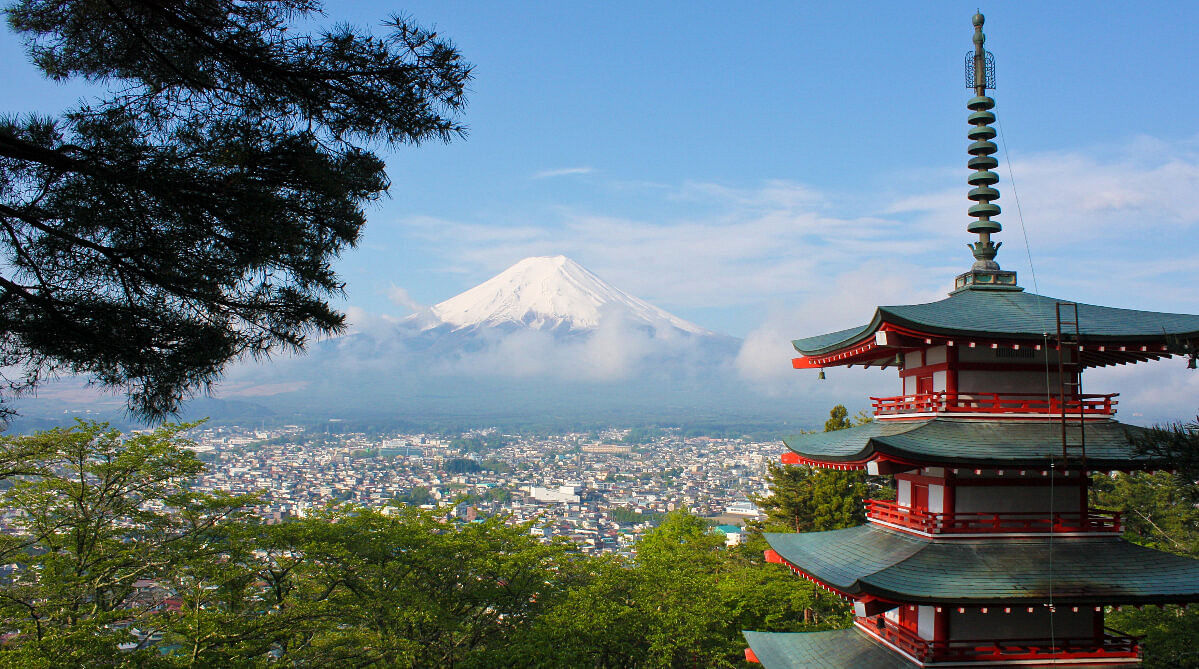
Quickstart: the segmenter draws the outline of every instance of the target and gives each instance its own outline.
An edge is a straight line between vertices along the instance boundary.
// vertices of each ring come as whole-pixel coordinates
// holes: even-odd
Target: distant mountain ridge
[[[705,329],[614,287],[566,256],[525,258],[487,281],[400,321],[384,318],[366,321],[350,333],[314,343],[305,354],[234,367],[223,381],[215,399],[198,399],[188,406],[188,417],[207,416],[234,421],[272,418],[289,422],[351,418],[364,421],[486,425],[528,422],[565,425],[597,421],[626,424],[658,420],[718,420],[793,415],[790,399],[765,398],[737,376],[736,360],[742,340]],[[81,406],[118,414],[121,407],[65,393],[60,401],[42,403],[46,410],[26,413],[30,419],[52,421]]]
[[[598,329],[606,318],[620,318],[626,325],[649,330],[658,335],[678,334],[700,336],[720,336],[715,333],[683,319],[614,287],[570,258],[560,255],[525,258],[494,277],[431,308],[428,313],[410,317],[409,323],[419,323],[421,330],[428,330],[448,326],[453,331],[483,328],[524,329],[559,332],[583,332]]]

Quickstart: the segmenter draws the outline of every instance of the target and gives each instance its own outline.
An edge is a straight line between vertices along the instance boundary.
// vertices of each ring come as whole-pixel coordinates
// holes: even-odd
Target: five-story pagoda
[[[1187,355],[1193,368],[1199,338],[1199,316],[1100,307],[1035,295],[1018,286],[1015,272],[1000,269],[991,235],[1000,231],[992,107],[993,59],[983,46],[983,16],[973,16],[975,50],[966,57],[968,84],[976,94],[969,101],[970,233],[977,233],[972,269],[957,277],[950,297],[934,303],[879,308],[865,326],[795,341],[797,369],[860,365],[897,368],[902,386],[899,396],[872,398],[875,421],[852,429],[787,438],[786,463],[895,476],[897,501],[867,501],[867,525],[842,530],[797,534],[767,534],[767,558],[854,602],[854,629],[796,634],[746,632],[748,658],[767,667],[1056,666],[1122,666],[1139,664],[1138,640],[1104,627],[1107,606],[1199,602],[1199,562],[1142,547],[1123,541],[1119,514],[1088,507],[1088,472],[1154,470],[1162,465],[1139,454],[1132,443],[1140,429],[1115,421],[1116,394],[1083,394],[1080,374],[1087,368]]]

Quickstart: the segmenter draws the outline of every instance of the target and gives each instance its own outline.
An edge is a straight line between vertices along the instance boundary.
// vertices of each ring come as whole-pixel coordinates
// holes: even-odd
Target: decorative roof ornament
[[[991,217],[1000,215],[1002,209],[992,201],[999,198],[1000,192],[992,186],[999,181],[999,175],[993,171],[999,164],[994,155],[999,149],[992,140],[997,134],[991,124],[995,122],[995,115],[991,110],[996,102],[986,94],[988,88],[995,89],[995,66],[994,55],[984,49],[985,37],[983,31],[984,17],[980,12],[972,17],[974,50],[966,55],[966,87],[974,89],[975,96],[966,103],[971,112],[967,122],[972,126],[966,135],[972,142],[968,148],[969,158],[968,167],[975,171],[966,180],[973,187],[968,193],[968,198],[976,203],[968,209],[968,214],[976,219],[967,226],[968,233],[978,233],[978,241],[968,245],[975,259],[971,271],[958,277],[955,283],[957,290],[968,287],[1016,289],[1016,276],[1014,272],[1002,271],[995,258],[1002,242],[992,242],[991,235],[1002,230],[1002,225]]]

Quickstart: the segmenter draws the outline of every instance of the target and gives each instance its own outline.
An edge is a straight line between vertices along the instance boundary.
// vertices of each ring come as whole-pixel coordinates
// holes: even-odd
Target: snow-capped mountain
[[[532,257],[523,259],[496,276],[431,308],[430,313],[423,315],[422,330],[447,327],[454,331],[482,328],[522,328],[559,332],[583,332],[597,329],[604,318],[619,318],[627,325],[660,334],[675,333],[710,337],[715,333],[660,309],[611,285],[569,258],[560,255],[551,257]]]

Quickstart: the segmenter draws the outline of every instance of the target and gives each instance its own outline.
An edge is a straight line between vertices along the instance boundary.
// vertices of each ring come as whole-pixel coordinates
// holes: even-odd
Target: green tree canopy
[[[786,465],[770,462],[767,471],[768,495],[754,498],[755,503],[768,515],[767,523],[771,528],[797,532],[832,530],[859,525],[865,522],[864,500],[867,489],[865,475],[859,471],[837,471],[797,465]],[[837,405],[830,412],[830,416],[825,425],[826,432],[849,428],[870,420],[861,414],[852,423],[844,405]]]
[[[404,19],[392,17],[382,38],[344,25],[311,34],[293,28],[321,14],[317,0],[188,0],[166,3],[125,0],[19,0],[5,9],[9,26],[23,36],[31,60],[48,77],[60,82],[77,79],[99,84],[110,93],[57,116],[0,117],[0,365],[21,371],[0,378],[8,395],[32,388],[48,373],[87,374],[104,386],[127,388],[129,407],[141,416],[159,418],[174,411],[184,397],[214,382],[229,359],[304,347],[310,335],[340,332],[345,318],[328,304],[343,288],[331,265],[341,250],[356,243],[365,220],[364,205],[381,197],[390,185],[381,159],[367,146],[449,139],[464,132],[455,115],[463,108],[470,69],[450,42]]]
[[[1176,554],[1199,558],[1199,509],[1194,505],[1199,496],[1199,488],[1194,481],[1169,472],[1137,473],[1097,474],[1092,477],[1092,505],[1120,511],[1125,531],[1124,537],[1133,542]],[[1121,611],[1109,610],[1105,618],[1108,625],[1125,633],[1143,636],[1144,666],[1151,669],[1199,668],[1199,610],[1172,605],[1162,608],[1148,607],[1138,610],[1128,607]],[[1164,428],[1157,433],[1169,444],[1178,445],[1180,433],[1171,428]]]
[[[1173,471],[1118,473],[1096,473],[1091,480],[1091,505],[1121,511],[1125,539],[1161,550],[1199,559],[1199,445],[1199,420],[1188,424],[1178,423],[1152,428],[1133,437],[1135,446],[1140,453],[1161,461]],[[1126,633],[1143,637],[1144,666],[1151,669],[1199,668],[1199,610],[1171,605],[1159,608],[1109,610],[1106,616],[1107,625]]]
[[[162,629],[156,608],[166,595],[147,595],[138,584],[154,581],[171,582],[181,575],[227,563],[236,550],[229,540],[231,528],[238,522],[236,511],[253,498],[191,492],[190,478],[204,467],[177,435],[189,425],[165,427],[150,433],[125,437],[101,424],[81,423],[71,429],[58,429],[31,437],[0,438],[0,450],[7,458],[18,453],[30,465],[23,476],[12,480],[0,499],[1,506],[12,513],[12,534],[0,534],[0,562],[9,566],[0,582],[0,626],[18,634],[0,663],[28,666],[111,664],[120,644],[133,644],[136,648],[123,656],[137,661],[141,647],[131,631],[135,626],[143,630]],[[179,587],[172,592],[183,595],[188,588]]]
[[[760,548],[743,551],[725,549],[723,536],[713,531],[704,519],[673,511],[636,545],[636,556],[631,563],[611,556],[573,563],[566,587],[557,601],[531,626],[514,637],[514,664],[525,666],[586,667],[745,667],[743,629],[774,631],[810,631],[848,626],[852,618],[847,607],[834,596],[824,594],[779,566],[765,563]]]

